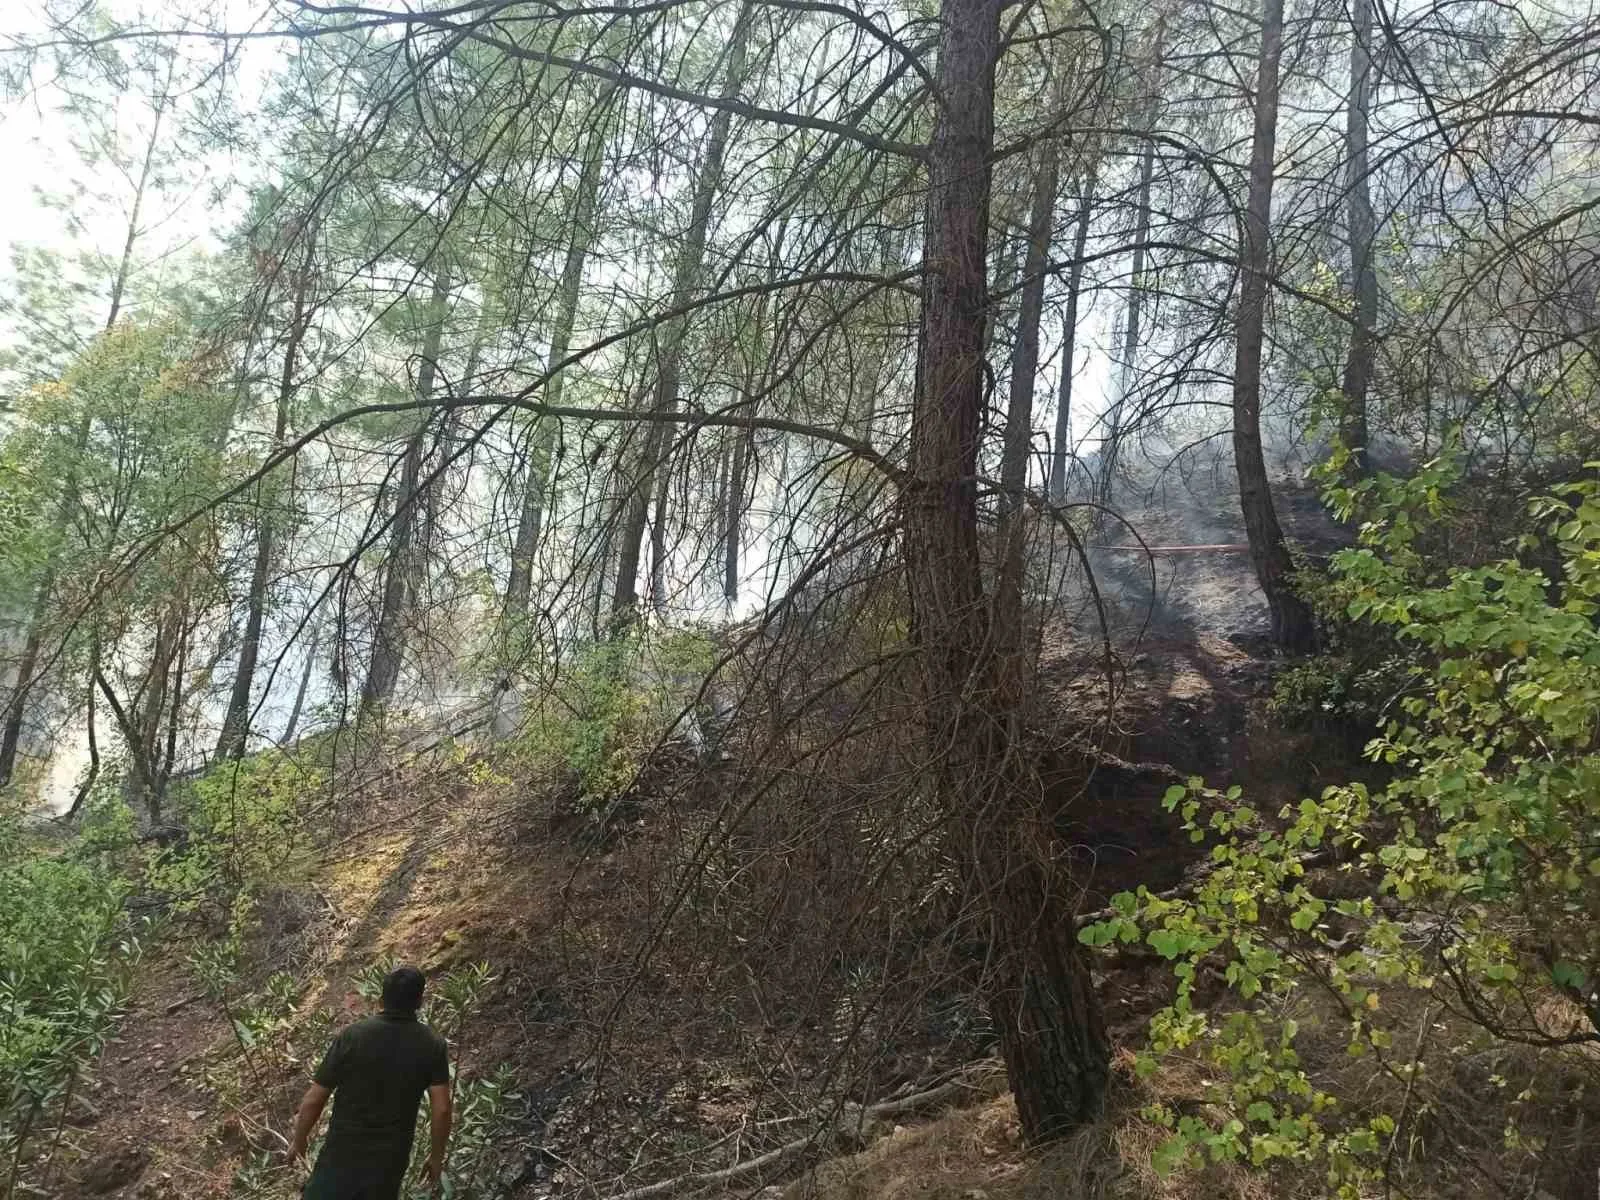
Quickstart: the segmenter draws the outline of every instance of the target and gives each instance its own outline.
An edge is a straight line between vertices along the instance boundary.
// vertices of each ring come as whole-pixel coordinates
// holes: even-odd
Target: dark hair
[[[420,1008],[425,987],[425,977],[416,967],[407,965],[394,969],[385,979],[381,995],[382,1008],[387,1011],[414,1013]]]

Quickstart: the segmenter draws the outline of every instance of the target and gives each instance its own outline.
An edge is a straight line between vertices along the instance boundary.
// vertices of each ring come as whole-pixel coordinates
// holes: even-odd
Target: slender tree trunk
[[[96,727],[95,697],[96,691],[92,674],[98,671],[99,648],[97,644],[91,648],[91,679],[85,691],[85,722],[88,756],[87,769],[68,810],[62,815],[62,820],[70,820],[79,813],[93,791],[102,767]]]
[[[943,96],[930,145],[921,323],[908,469],[903,495],[906,555],[914,635],[923,660],[925,721],[935,785],[946,814],[948,847],[968,888],[988,906],[994,938],[985,985],[1025,1135],[1036,1140],[1057,1136],[1099,1112],[1108,1075],[1109,1048],[1061,887],[1051,885],[1048,826],[1025,786],[1020,723],[1021,664],[1016,655],[998,655],[988,635],[992,616],[983,596],[977,527],[977,457],[984,399],[983,352],[987,308],[986,250],[993,141],[994,77],[1002,0],[943,0],[938,85]]]
[[[452,472],[447,465],[459,449],[464,409],[452,407],[444,415],[437,445],[437,456],[440,466],[425,488],[422,502],[423,514],[417,545],[424,556],[435,556]],[[484,342],[489,330],[488,313],[480,308],[478,323],[461,376],[463,387],[470,389],[479,369]]]
[[[48,566],[37,590],[8,703],[3,731],[0,731],[0,787],[9,784],[14,774],[27,714],[27,700],[39,669],[46,623],[53,598],[55,571]],[[58,519],[58,528],[63,527],[66,521]]]
[[[646,433],[637,473],[624,499],[612,609],[612,630],[625,629],[636,616],[638,576],[644,536],[648,525],[652,498],[665,501],[656,486],[658,472],[665,470],[664,455],[671,438],[666,421],[653,421]],[[699,284],[713,207],[721,183],[732,118],[730,109],[718,109],[711,119],[706,150],[696,176],[689,226],[675,268],[670,307],[676,309],[690,302]],[[678,408],[686,318],[679,317],[662,330],[653,412],[668,413]],[[723,99],[735,98],[744,77],[751,22],[749,5],[741,5],[733,31],[722,92]],[[666,528],[665,504],[654,514],[658,529]],[[652,593],[659,593],[653,580],[661,565],[659,558],[652,568]]]
[[[1103,504],[1111,501],[1125,423],[1128,397],[1133,389],[1137,358],[1141,347],[1145,273],[1151,213],[1150,209],[1155,159],[1154,140],[1147,140],[1142,156],[1136,204],[1136,221],[1128,297],[1126,302],[1123,340],[1111,407],[1106,418],[1106,430],[1100,462],[1101,475],[1099,493]],[[1157,55],[1157,75],[1159,79],[1160,36],[1158,32]]]
[[[566,252],[546,362],[552,370],[568,355],[587,260],[596,236],[596,217],[609,124],[604,116],[615,92],[611,89],[600,99],[597,109],[600,115],[588,141],[574,204],[573,225]],[[525,616],[530,602],[533,564],[541,534],[555,424],[552,418],[540,418],[533,439],[503,606],[503,619],[509,625]],[[548,380],[543,397],[548,404],[560,405],[566,376],[564,370]]]
[[[668,545],[668,523],[670,515],[672,472],[668,463],[657,466],[652,509],[655,518],[650,525],[650,597],[652,608],[658,612],[665,609],[669,552]]]
[[[430,416],[426,410],[406,445],[399,486],[397,490],[379,614],[375,627],[373,651],[361,696],[361,712],[365,716],[390,702],[400,673],[405,645],[405,625],[420,566],[416,549],[422,465]],[[450,283],[443,274],[435,276],[417,379],[416,396],[425,403],[432,395],[445,322]]]
[[[1058,503],[1066,499],[1067,466],[1071,456],[1071,422],[1075,361],[1076,335],[1087,241],[1091,225],[1096,179],[1091,172],[1086,177],[1076,222],[1073,246],[1073,259],[1068,273],[1066,306],[1063,321],[1062,361],[1048,491],[1049,497]]]
[[[179,580],[173,588],[174,598],[157,618],[149,664],[139,688],[125,707],[116,703],[102,670],[98,675],[104,695],[113,705],[129,756],[130,773],[125,783],[128,800],[142,802],[152,826],[161,824],[167,770],[163,768],[162,737],[175,692],[181,696],[181,678],[174,684],[175,663],[181,663],[182,648],[186,638],[186,604],[187,580]]]
[[[1012,354],[1006,422],[1001,463],[998,532],[1000,567],[996,590],[995,635],[1009,644],[1020,637],[1022,579],[1024,571],[1025,531],[1023,493],[1027,480],[1028,457],[1032,438],[1034,397],[1039,363],[1040,332],[1044,292],[1058,180],[1058,153],[1054,143],[1045,143],[1034,172],[1034,193],[1029,221],[1017,331]]]
[[[178,736],[187,692],[185,685],[188,668],[188,658],[194,631],[189,619],[187,592],[178,624],[175,660],[169,676],[169,696],[166,708],[165,743],[157,760],[154,784],[154,794],[158,803],[164,803],[165,791],[177,766],[178,752]]]
[[[276,519],[268,508],[269,488],[265,479],[256,487],[257,522],[255,551],[247,598],[247,614],[228,707],[214,754],[215,759],[242,759],[247,745],[254,679],[259,657],[269,583],[276,552]],[[296,287],[277,391],[271,453],[282,447],[287,433],[294,392],[299,353],[308,326],[307,299],[311,253],[308,249]]]
[[[747,491],[747,482],[754,430],[735,430],[725,503],[725,541],[723,593],[726,603],[731,606],[738,601],[740,579],[742,538]]]
[[[1370,189],[1368,147],[1371,86],[1371,43],[1373,28],[1373,0],[1352,0],[1353,35],[1350,66],[1351,81],[1347,107],[1346,174],[1349,243],[1355,299],[1355,323],[1352,327],[1342,381],[1343,405],[1340,436],[1350,451],[1350,474],[1358,476],[1369,470],[1367,401],[1375,364],[1375,329],[1378,312],[1378,284],[1373,256],[1375,225]]]
[[[7,786],[13,777],[27,714],[27,701],[39,671],[46,624],[55,600],[56,566],[53,554],[37,590],[0,733],[0,787]],[[136,183],[121,255],[113,277],[104,332],[113,329],[120,315],[140,232],[139,225],[154,166],[166,105],[165,96],[155,109],[152,126]],[[57,536],[64,534],[71,519],[77,489],[76,470],[70,467],[58,502],[53,527]],[[80,422],[74,434],[74,457],[84,454],[91,430],[87,417]],[[173,75],[169,68],[168,87]]]
[[[152,124],[136,185],[118,268],[112,282],[108,315],[104,329],[109,330],[114,327],[120,314],[140,231],[139,227],[144,203],[152,175],[164,117],[169,97],[164,90],[160,103],[155,107]],[[176,65],[176,58],[169,67],[166,87],[170,90]]]
[[[1314,633],[1310,609],[1293,589],[1293,564],[1275,512],[1265,464],[1260,427],[1265,310],[1271,259],[1270,232],[1280,65],[1283,36],[1283,0],[1264,0],[1262,30],[1245,226],[1245,243],[1241,248],[1241,282],[1236,324],[1236,355],[1233,389],[1233,443],[1243,516],[1254,569],[1270,607],[1273,639],[1282,649],[1301,650],[1310,647]]]
[[[740,582],[742,540],[746,509],[752,486],[749,476],[754,455],[755,429],[731,430],[734,439],[727,486],[724,492],[723,511],[724,558],[723,585],[724,600],[730,608],[737,602]],[[770,295],[764,291],[756,299],[753,317],[754,341],[747,344],[741,384],[741,412],[748,417],[759,416],[759,395],[768,380],[765,371],[756,364],[763,360]],[[768,279],[776,283],[778,262],[787,227],[786,222],[780,224],[771,245],[772,267]],[[770,366],[773,353],[766,353],[764,361]]]
[[[306,661],[283,732],[279,739],[279,745],[284,746],[292,744],[302,716],[312,677],[315,669],[317,652],[319,648],[321,630],[320,625],[313,629],[312,639],[307,651]]]

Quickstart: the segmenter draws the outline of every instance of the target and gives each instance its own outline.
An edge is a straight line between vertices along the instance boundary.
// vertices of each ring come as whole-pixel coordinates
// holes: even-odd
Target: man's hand
[[[444,1165],[442,1160],[430,1155],[423,1163],[418,1177],[427,1183],[434,1194],[438,1194],[442,1189],[442,1184]]]
[[[330,1094],[328,1089],[314,1083],[307,1090],[296,1112],[293,1135],[289,1142],[287,1154],[289,1165],[296,1171],[297,1177],[303,1180],[309,1172],[307,1151],[312,1133],[322,1113]]]

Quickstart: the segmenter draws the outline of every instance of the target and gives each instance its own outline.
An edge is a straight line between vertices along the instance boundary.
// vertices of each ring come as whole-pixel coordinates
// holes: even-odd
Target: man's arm
[[[290,1161],[296,1162],[303,1158],[307,1151],[311,1135],[321,1116],[331,1093],[330,1089],[314,1082],[308,1088],[301,1101],[296,1113],[293,1138],[290,1151]]]
[[[432,1084],[428,1090],[430,1109],[430,1129],[431,1135],[430,1152],[423,1168],[423,1174],[435,1189],[440,1186],[446,1159],[447,1146],[452,1127],[453,1107],[450,1083]]]

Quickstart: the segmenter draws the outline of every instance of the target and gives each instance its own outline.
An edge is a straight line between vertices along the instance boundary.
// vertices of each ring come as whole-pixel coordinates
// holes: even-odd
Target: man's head
[[[425,977],[415,966],[405,965],[394,969],[385,979],[381,995],[381,1002],[383,1011],[415,1014],[420,1007],[425,987]]]

